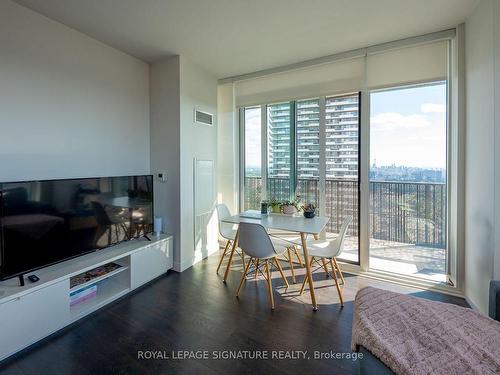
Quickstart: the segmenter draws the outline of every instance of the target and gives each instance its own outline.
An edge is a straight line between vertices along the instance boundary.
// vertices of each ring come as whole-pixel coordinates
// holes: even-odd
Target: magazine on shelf
[[[122,266],[116,263],[109,263],[104,265],[77,275],[71,278],[70,283],[70,289],[82,284],[86,283],[96,278],[103,276],[112,272],[122,267]]]

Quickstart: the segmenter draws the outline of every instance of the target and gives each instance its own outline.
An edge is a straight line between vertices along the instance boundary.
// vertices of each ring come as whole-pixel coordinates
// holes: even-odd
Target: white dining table
[[[268,230],[281,230],[289,232],[295,232],[300,234],[301,243],[305,259],[306,269],[306,276],[308,281],[313,309],[317,311],[317,305],[316,300],[307,247],[307,243],[306,238],[308,234],[317,235],[322,231],[328,222],[328,218],[319,216],[309,219],[302,216],[291,216],[280,214],[274,214],[260,215],[260,217],[252,218],[242,213],[225,218],[220,221],[233,224],[246,223],[258,223]],[[238,229],[233,243],[228,263],[223,280],[225,282],[228,276],[229,271],[234,253],[238,245],[239,231]]]

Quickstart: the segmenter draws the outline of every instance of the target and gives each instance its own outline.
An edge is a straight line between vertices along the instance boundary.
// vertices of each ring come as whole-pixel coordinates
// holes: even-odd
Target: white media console
[[[17,278],[0,282],[0,361],[100,308],[144,284],[165,273],[173,267],[173,237],[169,235],[162,235],[159,237],[151,236],[152,241],[141,239],[126,242],[26,274],[35,274],[41,279],[34,284],[27,280],[25,286],[21,287]],[[121,268],[92,281],[98,285],[97,293],[94,297],[70,307],[70,279],[81,273],[112,262],[118,264]]]

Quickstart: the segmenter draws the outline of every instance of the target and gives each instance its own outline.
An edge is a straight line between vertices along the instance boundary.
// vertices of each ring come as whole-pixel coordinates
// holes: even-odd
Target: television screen
[[[153,181],[151,175],[136,176],[112,177],[6,183],[0,183],[0,234],[1,238],[0,279],[7,279],[36,269],[138,237],[152,232],[153,212]]]

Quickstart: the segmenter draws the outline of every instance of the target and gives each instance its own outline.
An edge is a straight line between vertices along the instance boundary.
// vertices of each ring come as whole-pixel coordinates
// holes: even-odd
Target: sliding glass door
[[[372,92],[370,98],[370,163],[369,176],[370,194],[369,263],[371,269],[417,277],[436,281],[445,282],[447,274],[447,89],[446,81]]]
[[[359,107],[360,103],[359,93],[329,97],[325,99],[325,184],[325,215],[330,219],[327,225],[327,233],[337,234],[347,217],[352,217],[353,221],[348,230],[343,252],[341,259],[359,264],[359,157],[360,143],[359,134],[360,126]]]

